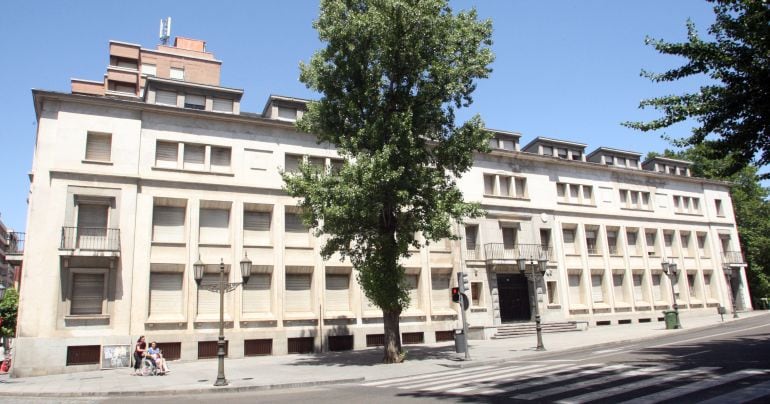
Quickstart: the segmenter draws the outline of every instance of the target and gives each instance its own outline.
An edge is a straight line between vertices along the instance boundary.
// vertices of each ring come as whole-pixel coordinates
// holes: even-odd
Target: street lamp
[[[224,263],[222,258],[219,269],[219,282],[211,284],[201,284],[206,265],[201,261],[200,257],[193,265],[195,281],[199,288],[214,292],[219,292],[220,297],[219,314],[219,333],[217,345],[218,367],[218,372],[216,381],[213,386],[224,386],[228,385],[224,372],[225,343],[224,330],[224,294],[237,288],[242,283],[238,282],[229,283],[225,281]],[[251,273],[252,263],[245,254],[243,259],[240,262],[240,267],[243,284],[247,283]]]
[[[673,329],[678,329],[682,328],[679,318],[679,314],[678,307],[674,285],[675,280],[678,274],[677,265],[675,262],[671,262],[663,261],[661,265],[664,273],[669,276],[670,281],[671,285],[672,295],[672,303],[673,309],[675,313],[676,322]]]
[[[531,265],[531,276],[533,289],[535,316],[537,341],[536,351],[542,351],[546,350],[543,343],[542,337],[541,316],[540,318],[537,290],[537,282],[538,276],[541,277],[545,274],[547,265],[547,258],[542,257],[536,261],[532,261],[538,265]],[[522,273],[526,274],[527,259],[523,258],[518,258],[517,260],[519,268]]]
[[[727,279],[728,287],[729,298],[732,304],[733,318],[739,318],[736,309],[736,299],[733,293],[731,282],[732,276],[733,278],[734,271],[732,267],[726,265],[723,267],[723,271]]]

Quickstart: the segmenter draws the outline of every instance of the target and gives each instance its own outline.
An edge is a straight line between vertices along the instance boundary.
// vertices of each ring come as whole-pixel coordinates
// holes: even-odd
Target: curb
[[[365,381],[364,377],[357,378],[337,379],[306,382],[285,383],[264,385],[209,387],[204,388],[182,389],[146,391],[125,391],[89,392],[36,393],[32,392],[25,393],[19,392],[3,392],[3,397],[19,397],[36,398],[59,397],[150,397],[180,395],[206,394],[223,393],[236,393],[256,391],[300,388],[340,384],[357,383]]]

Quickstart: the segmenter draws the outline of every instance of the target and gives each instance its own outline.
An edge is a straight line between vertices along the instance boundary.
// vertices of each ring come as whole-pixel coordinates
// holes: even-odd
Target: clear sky
[[[246,90],[241,110],[260,113],[269,94],[318,98],[298,81],[298,64],[321,46],[311,25],[319,10],[316,0],[257,1],[103,1],[3,0],[0,4],[0,50],[3,56],[0,84],[4,94],[0,111],[0,154],[3,174],[0,178],[0,214],[6,225],[22,232],[25,226],[29,184],[27,176],[31,166],[36,128],[31,88],[69,92],[71,78],[101,80],[108,64],[108,41],[112,39],[156,47],[159,19],[172,16],[172,35],[207,40],[207,49],[223,62],[221,84]],[[476,7],[481,17],[494,20],[493,48],[496,58],[490,78],[480,82],[474,95],[475,103],[460,118],[480,112],[488,127],[521,132],[523,145],[538,135],[587,143],[589,152],[599,145],[642,152],[661,151],[668,146],[659,135],[637,132],[621,126],[620,121],[655,118],[656,112],[636,109],[642,98],[697,89],[699,78],[682,83],[656,85],[638,76],[642,68],[659,72],[682,63],[680,59],[656,53],[652,47],[644,45],[645,35],[677,42],[686,39],[685,21],[690,17],[703,34],[714,20],[711,5],[703,0],[557,1],[451,1],[455,10]],[[669,129],[666,134],[676,137],[687,134],[688,125]]]

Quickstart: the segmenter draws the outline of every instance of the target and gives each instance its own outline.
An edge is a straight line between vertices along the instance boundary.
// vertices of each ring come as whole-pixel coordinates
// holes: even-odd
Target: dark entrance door
[[[527,321],[531,320],[530,304],[529,298],[528,283],[526,277],[521,274],[497,274],[498,292],[501,321],[505,322],[518,321]]]

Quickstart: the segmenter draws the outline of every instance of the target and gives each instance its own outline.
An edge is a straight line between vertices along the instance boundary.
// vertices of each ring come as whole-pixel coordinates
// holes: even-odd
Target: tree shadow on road
[[[383,351],[382,347],[374,347],[366,349],[351,351],[329,352],[301,357],[291,363],[294,366],[306,366],[310,365],[321,366],[372,366],[382,364],[383,355]],[[445,360],[460,361],[460,356],[454,352],[454,345],[449,344],[440,346],[410,345],[405,345],[403,350],[407,353],[405,361]]]

